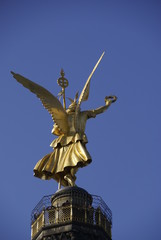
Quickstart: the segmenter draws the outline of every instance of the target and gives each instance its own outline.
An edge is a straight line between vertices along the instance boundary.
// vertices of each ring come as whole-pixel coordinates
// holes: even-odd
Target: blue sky
[[[92,193],[101,196],[113,212],[113,240],[144,240],[161,240],[161,126],[161,109],[160,105],[161,99],[161,1],[127,1],[93,0],[83,1],[63,0],[7,1],[0,0],[0,70],[1,74],[0,103],[1,107],[0,122],[0,133],[1,171],[0,177],[1,191],[0,208],[1,212],[0,231],[4,240],[15,239],[30,240],[30,215],[31,211],[42,197],[54,193],[57,189],[57,183],[53,181],[42,181],[33,177],[33,167],[39,159],[52,150],[49,146],[54,137],[51,133],[52,121],[50,116],[35,96],[25,89],[12,78],[10,70],[19,73],[45,87],[56,95],[61,91],[56,81],[59,76],[60,70],[63,66],[69,86],[66,92],[66,97],[74,97],[77,90],[81,91],[85,82],[102,52],[106,52],[92,79],[89,100],[82,104],[82,109],[93,109],[104,104],[104,99],[106,95],[114,94],[118,96],[118,101],[110,107],[107,112],[88,122],[86,131],[89,142],[87,146],[93,160],[92,164],[78,172],[78,179],[77,184]]]

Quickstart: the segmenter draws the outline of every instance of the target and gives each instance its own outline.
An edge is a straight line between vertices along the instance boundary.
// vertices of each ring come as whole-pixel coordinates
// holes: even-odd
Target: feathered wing
[[[89,94],[90,85],[90,81],[92,77],[92,76],[94,73],[101,60],[102,59],[105,52],[104,51],[96,64],[87,80],[83,89],[80,95],[77,106],[76,113],[77,115],[78,110],[79,112],[80,106],[82,101],[84,101],[88,100]]]
[[[48,111],[51,115],[53,120],[58,126],[61,131],[65,134],[68,132],[68,121],[67,114],[59,100],[47,90],[41,86],[37,84],[18,74],[13,73],[15,72],[10,72],[12,73],[14,78],[26,88],[27,88],[37,96],[41,101],[43,105]]]
[[[94,73],[96,69],[104,55],[105,52],[103,52],[101,56],[93,69],[87,80],[81,93],[79,98],[75,113],[75,127],[77,130],[78,114],[80,110],[80,106],[82,102],[83,101],[84,101],[88,100],[90,87],[90,83],[92,76]]]

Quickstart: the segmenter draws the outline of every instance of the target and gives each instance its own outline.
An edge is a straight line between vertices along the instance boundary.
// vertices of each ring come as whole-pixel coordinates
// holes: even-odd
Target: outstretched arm
[[[115,96],[106,96],[105,99],[105,106],[100,107],[96,109],[88,111],[88,118],[95,117],[96,117],[96,115],[100,114],[107,110],[107,108],[112,104],[110,103],[114,103],[117,99],[117,97]]]

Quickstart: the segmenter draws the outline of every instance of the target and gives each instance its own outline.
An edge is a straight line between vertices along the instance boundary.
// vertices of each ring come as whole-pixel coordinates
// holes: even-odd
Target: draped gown
[[[86,144],[88,141],[85,132],[86,120],[97,115],[92,110],[90,111],[83,111],[79,113],[77,124],[77,131],[75,128],[75,112],[68,113],[68,118],[69,130],[67,135],[65,135],[59,131],[55,124],[52,133],[60,136],[54,140],[50,145],[54,151],[50,153],[45,156],[40,160],[38,162],[34,168],[34,175],[39,178],[47,180],[52,178],[59,182],[61,179],[61,183],[64,187],[68,185],[68,182],[63,177],[68,174],[72,168],[76,168],[83,167],[89,164],[92,160],[90,155],[86,148]]]

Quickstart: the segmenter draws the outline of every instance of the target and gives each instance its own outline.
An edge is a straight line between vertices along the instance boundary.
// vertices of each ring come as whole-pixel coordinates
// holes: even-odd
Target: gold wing
[[[75,113],[75,127],[77,130],[77,126],[79,118],[79,114],[81,102],[84,101],[88,100],[89,95],[90,83],[91,78],[100,62],[103,57],[105,52],[104,51],[96,64],[88,78],[82,91],[79,98]]]
[[[27,88],[37,96],[41,101],[43,105],[48,111],[51,115],[53,120],[58,126],[61,131],[65,134],[68,132],[68,121],[67,114],[59,100],[47,90],[41,86],[33,82],[22,76],[11,71],[12,74],[14,78],[26,88]]]
[[[80,95],[77,106],[76,110],[76,114],[77,114],[80,108],[81,102],[84,101],[88,100],[89,94],[90,85],[90,81],[92,77],[92,76],[94,73],[101,60],[102,59],[105,52],[104,51],[96,64],[87,80],[85,85]]]

